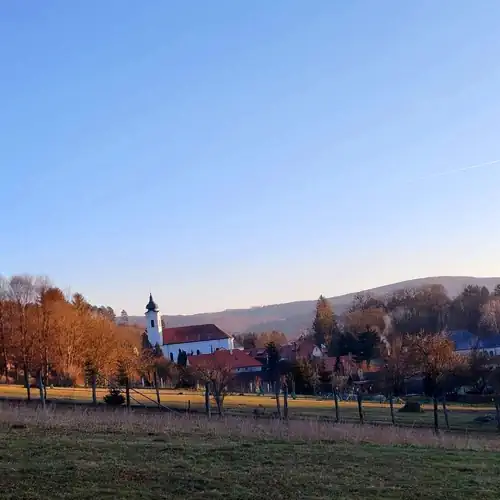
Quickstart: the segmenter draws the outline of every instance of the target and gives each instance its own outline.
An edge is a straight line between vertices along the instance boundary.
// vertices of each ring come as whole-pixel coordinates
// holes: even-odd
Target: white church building
[[[150,293],[149,301],[146,307],[145,318],[146,316],[146,330],[149,342],[153,345],[159,344],[166,358],[176,362],[179,351],[184,351],[189,355],[209,354],[221,349],[231,351],[235,349],[243,349],[240,347],[235,347],[234,340],[232,336],[222,330],[214,324],[207,324],[177,327],[163,328],[160,310]]]

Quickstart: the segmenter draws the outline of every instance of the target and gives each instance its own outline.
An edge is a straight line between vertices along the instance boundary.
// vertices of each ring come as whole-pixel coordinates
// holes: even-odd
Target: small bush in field
[[[125,402],[125,398],[121,392],[120,389],[113,388],[111,389],[110,389],[108,394],[104,397],[104,402],[109,405],[114,406],[120,406],[124,404]]]
[[[420,403],[416,401],[407,401],[403,407],[399,409],[399,412],[418,413],[422,413],[424,410],[422,408]]]

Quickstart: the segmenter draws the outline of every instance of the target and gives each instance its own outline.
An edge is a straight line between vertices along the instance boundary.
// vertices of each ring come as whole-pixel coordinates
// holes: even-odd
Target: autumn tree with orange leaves
[[[140,343],[140,330],[134,327],[117,325],[109,308],[97,308],[89,304],[82,295],[76,294],[70,299],[58,288],[52,285],[48,279],[26,275],[18,275],[8,278],[0,277],[0,364],[2,378],[7,382],[22,379],[27,392],[27,399],[31,400],[31,387],[34,378],[40,388],[46,388],[41,395],[43,401],[48,383],[63,385],[72,385],[88,377],[93,388],[93,398],[96,403],[96,385],[98,376],[107,380],[116,376],[118,362],[127,367],[131,379],[137,378],[141,370]]]

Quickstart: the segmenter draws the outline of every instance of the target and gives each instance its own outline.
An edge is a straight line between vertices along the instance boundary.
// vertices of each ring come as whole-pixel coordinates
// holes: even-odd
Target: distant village
[[[380,304],[372,297],[363,297],[359,295],[357,306],[352,307],[351,316],[359,316],[355,330],[358,337],[370,337],[371,346],[361,348],[371,352],[371,354],[356,352],[357,346],[350,350],[348,346],[341,352],[333,353],[329,344],[328,333],[324,331],[320,340],[317,334],[321,327],[317,317],[310,331],[298,335],[296,340],[289,341],[279,332],[273,332],[280,363],[287,365],[289,372],[296,372],[292,379],[293,389],[302,392],[331,391],[331,374],[349,376],[358,387],[379,389],[380,372],[388,365],[377,344],[385,340],[384,333],[387,329],[388,316],[378,314]],[[228,366],[234,375],[230,385],[242,391],[272,390],[268,375],[269,351],[268,346],[245,346],[246,335],[232,335],[213,324],[172,327],[163,324],[159,307],[151,295],[146,306],[146,334],[151,345],[159,345],[166,359],[173,363],[180,363],[197,370],[204,366]],[[453,352],[467,357],[475,350],[493,359],[500,354],[500,335],[496,332],[481,336],[479,329],[474,332],[462,329],[437,328],[446,332],[446,336],[453,347]],[[416,383],[406,380],[407,390],[421,391],[421,377],[412,377]],[[329,306],[324,298],[320,297],[316,314],[321,316]],[[402,313],[396,307],[394,317]]]

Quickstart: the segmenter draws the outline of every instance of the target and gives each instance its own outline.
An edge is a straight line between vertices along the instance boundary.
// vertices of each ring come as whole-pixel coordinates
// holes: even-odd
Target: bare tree
[[[436,433],[439,432],[438,407],[438,399],[440,392],[445,402],[443,391],[445,384],[442,382],[464,361],[454,351],[454,347],[448,336],[445,332],[440,332],[436,334],[430,334],[422,333],[411,336],[411,344],[409,347],[409,361],[412,366],[417,368],[424,378],[425,392],[432,397],[433,401],[434,419],[434,426]],[[444,410],[446,414],[446,407],[444,406]]]
[[[223,416],[223,405],[229,384],[234,377],[234,373],[232,368],[226,358],[217,356],[216,352],[212,356],[204,358],[198,362],[195,368],[195,377],[206,386],[205,387],[209,388],[216,403],[220,415]]]
[[[387,330],[384,334],[381,344],[381,352],[384,363],[382,371],[383,380],[385,391],[389,401],[391,417],[391,421],[395,426],[394,398],[401,395],[404,391],[404,387],[407,377],[411,375],[409,368],[409,347],[411,344],[411,336],[402,334],[395,330]]]
[[[16,317],[15,330],[23,370],[28,402],[31,400],[30,373],[32,369],[35,356],[36,344],[34,332],[34,311],[37,298],[37,279],[28,275],[19,275],[10,278],[8,290],[8,296],[13,304],[14,313]]]
[[[14,313],[13,303],[9,296],[9,281],[0,275],[0,352],[2,371],[5,377],[5,382],[8,383],[9,373],[9,367],[14,355],[13,319],[13,311]]]
[[[489,378],[489,383],[493,388],[495,396],[494,400],[495,404],[496,416],[497,429],[500,433],[500,367],[495,367],[491,372]]]

